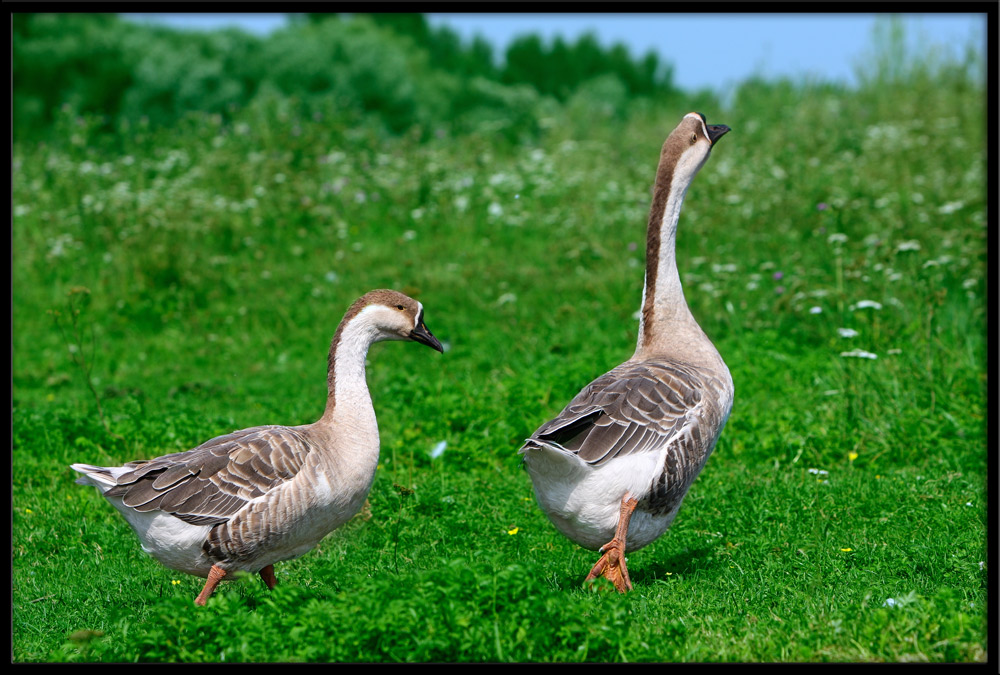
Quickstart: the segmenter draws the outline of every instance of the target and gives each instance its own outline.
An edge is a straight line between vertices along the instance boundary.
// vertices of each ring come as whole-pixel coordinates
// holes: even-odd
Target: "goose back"
[[[641,496],[641,507],[655,514],[666,513],[681,499],[705,463],[728,416],[731,405],[731,385],[727,388],[725,378],[703,369],[676,362],[628,361],[596,379],[581,390],[556,417],[541,426],[527,441],[522,453],[532,446],[545,447],[574,455],[587,465],[596,469],[616,459],[638,454],[663,452],[662,469],[652,479],[647,493]]]

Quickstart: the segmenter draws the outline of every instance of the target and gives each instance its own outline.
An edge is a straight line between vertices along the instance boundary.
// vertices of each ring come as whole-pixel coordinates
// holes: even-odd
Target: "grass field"
[[[109,137],[96,135],[87,119],[64,113],[61,144],[14,145],[13,157],[12,661],[981,661],[987,658],[986,245],[985,92],[944,75],[845,90],[819,85],[747,82],[725,110],[702,109],[710,122],[732,126],[688,193],[678,235],[678,259],[688,303],[731,368],[737,394],[728,426],[669,533],[628,559],[635,591],[625,595],[580,587],[596,557],[560,536],[539,511],[516,452],[522,440],[595,376],[628,357],[634,348],[643,274],[645,222],[660,143],[693,103],[636,107],[624,121],[567,108],[554,111],[537,140],[516,145],[492,133],[388,137],[329,115],[301,116],[292,100],[254,104],[231,121],[199,116],[163,132],[137,128]],[[192,603],[203,581],[171,572],[143,554],[124,520],[94,490],[73,484],[72,461],[111,465],[192,447],[213,436],[250,425],[314,422],[324,408],[326,351],[341,314],[363,291],[394,287],[423,301],[428,326],[448,347],[443,356],[409,344],[375,345],[368,372],[383,444],[368,509],[303,558],[276,566],[279,586],[269,593],[256,578],[223,585],[204,609]]]

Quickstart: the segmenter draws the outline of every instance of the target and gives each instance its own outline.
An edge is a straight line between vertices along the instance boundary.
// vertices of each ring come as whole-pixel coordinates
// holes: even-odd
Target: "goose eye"
[[[398,304],[396,305],[396,309],[401,310],[405,309],[404,308],[402,305]]]
[[[691,138],[691,142],[692,144],[696,143],[697,139],[697,134],[692,134]]]

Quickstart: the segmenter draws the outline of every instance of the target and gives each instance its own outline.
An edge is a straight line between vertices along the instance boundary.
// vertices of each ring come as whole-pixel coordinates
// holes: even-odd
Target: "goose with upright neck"
[[[691,484],[702,469],[728,419],[735,391],[725,362],[692,315],[686,303],[675,258],[676,231],[686,191],[729,126],[708,124],[701,113],[688,113],[668,136],[661,149],[647,228],[647,256],[637,344],[633,357],[586,385],[555,418],[541,425],[520,448],[538,503],[557,530],[581,546],[604,553],[584,580],[606,577],[621,593],[632,589],[624,553],[639,550],[661,536],[672,523]]]
[[[109,468],[77,463],[70,467],[84,475],[75,482],[96,487],[125,518],[137,535],[144,550],[168,568],[208,579],[194,603],[204,605],[220,581],[240,572],[259,573],[270,589],[276,584],[273,564],[300,556],[315,547],[322,538],[352,517],[362,506],[372,484],[379,455],[378,426],[365,376],[365,361],[370,345],[383,340],[410,340],[443,352],[441,344],[424,325],[422,303],[393,290],[374,290],[352,303],[336,330],[328,355],[327,400],[323,415],[314,423],[296,426],[258,426],[216,437],[193,449]]]

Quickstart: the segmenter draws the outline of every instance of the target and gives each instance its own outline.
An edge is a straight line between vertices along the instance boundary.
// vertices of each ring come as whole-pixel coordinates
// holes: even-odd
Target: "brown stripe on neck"
[[[335,371],[336,353],[341,341],[344,330],[350,322],[371,300],[370,292],[355,301],[346,312],[335,332],[328,355],[328,372],[327,376],[328,396],[324,416],[332,414],[335,406]]]
[[[332,340],[328,356],[328,373],[327,377],[328,397],[324,417],[332,415],[335,405],[335,376],[336,354],[341,342],[342,336],[347,326],[365,307],[375,304],[380,304],[390,307],[398,305],[409,307],[415,316],[418,305],[415,301],[403,294],[390,289],[377,289],[368,292],[356,300],[348,309],[338,327]]]
[[[647,227],[647,243],[644,303],[642,308],[643,324],[643,344],[651,344],[652,338],[655,298],[660,255],[661,233],[666,205],[670,195],[674,169],[681,153],[675,144],[671,146],[669,136],[662,148],[656,176],[651,207]]]

